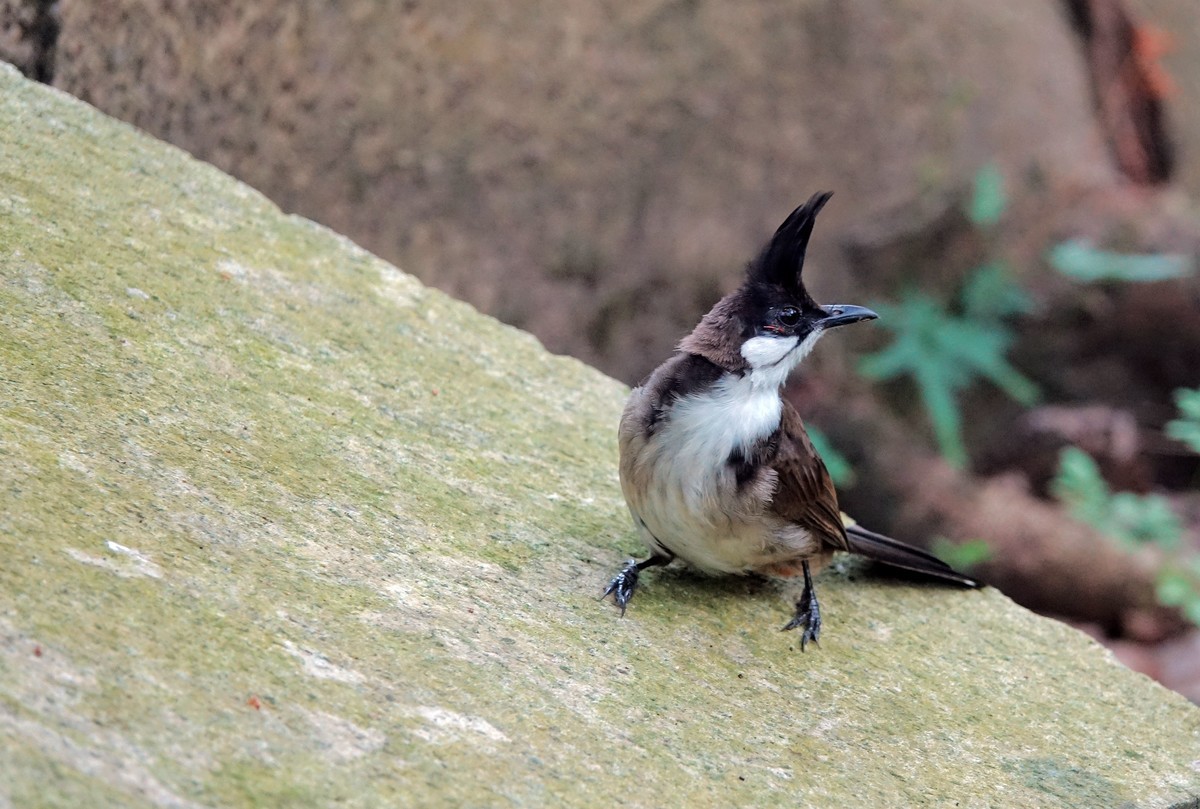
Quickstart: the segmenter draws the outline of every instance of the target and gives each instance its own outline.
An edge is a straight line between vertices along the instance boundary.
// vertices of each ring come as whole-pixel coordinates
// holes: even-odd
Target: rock
[[[1172,806],[1200,792],[1200,711],[1124,667],[1083,634],[1020,609],[994,590],[968,592],[887,580],[842,559],[817,579],[827,618],[821,647],[804,654],[777,628],[789,617],[788,588],[745,580],[711,580],[672,569],[650,577],[624,620],[596,594],[636,543],[616,484],[615,425],[626,389],[576,361],[550,356],[534,339],[423,286],[332,232],[293,216],[216,170],[4,67],[0,72],[0,699],[0,805],[580,805],[753,805]]]
[[[0,60],[12,63],[27,75],[42,80],[49,79],[53,61],[53,52],[47,45],[52,44],[57,32],[56,4],[35,0],[0,0]]]

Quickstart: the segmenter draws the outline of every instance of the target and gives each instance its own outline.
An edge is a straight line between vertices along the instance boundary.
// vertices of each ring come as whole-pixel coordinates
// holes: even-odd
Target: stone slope
[[[6,68],[0,79],[0,806],[543,805],[750,805],[1171,806],[1200,792],[1200,711],[1121,666],[1083,635],[1020,609],[995,591],[963,592],[882,579],[842,561],[818,580],[827,617],[823,646],[804,655],[777,629],[789,615],[787,589],[747,580],[709,580],[671,569],[648,580],[624,621],[596,594],[635,543],[616,484],[614,427],[626,390],[578,362],[549,355],[531,338],[421,285],[333,233],[289,215],[221,173]]]

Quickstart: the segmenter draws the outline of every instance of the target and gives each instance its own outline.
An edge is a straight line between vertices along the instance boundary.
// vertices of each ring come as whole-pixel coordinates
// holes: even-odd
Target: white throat
[[[750,370],[747,374],[754,388],[771,389],[777,390],[783,386],[791,372],[811,351],[823,333],[823,329],[817,328],[808,334],[802,342],[795,336],[786,337],[761,335],[751,338],[743,343],[740,353],[750,366]]]
[[[781,390],[790,372],[812,349],[823,332],[818,328],[801,341],[796,337],[757,336],[746,341],[741,348],[742,355],[751,368],[743,374],[727,374],[706,391],[683,398],[674,406],[669,440],[678,452],[677,461],[686,469],[719,469],[733,450],[748,454],[755,444],[778,429],[782,413]]]

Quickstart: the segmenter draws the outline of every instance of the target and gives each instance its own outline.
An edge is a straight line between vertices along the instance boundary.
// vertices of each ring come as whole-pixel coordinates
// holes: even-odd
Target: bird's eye
[[[800,311],[794,307],[788,306],[779,310],[776,317],[779,323],[788,327],[794,327],[800,321]]]

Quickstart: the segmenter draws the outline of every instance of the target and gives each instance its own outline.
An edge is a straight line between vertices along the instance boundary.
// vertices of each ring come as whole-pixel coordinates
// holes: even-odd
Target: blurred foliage
[[[1139,496],[1128,492],[1112,493],[1093,459],[1077,447],[1066,447],[1060,457],[1060,468],[1052,484],[1052,491],[1068,508],[1071,514],[1132,550],[1150,543],[1169,555],[1168,560],[1158,572],[1155,583],[1156,598],[1165,606],[1179,608],[1189,621],[1200,626],[1200,557],[1193,551],[1182,547],[1182,524],[1163,497],[1156,495]]]
[[[937,537],[932,544],[931,550],[933,554],[952,567],[961,571],[969,571],[972,567],[990,560],[993,555],[993,550],[985,540],[979,539],[970,540],[960,543],[953,543],[943,537]]]
[[[1011,278],[1005,263],[997,259],[975,269],[968,276],[959,294],[959,304],[954,312],[924,292],[906,290],[897,304],[871,304],[880,315],[880,325],[896,334],[893,341],[885,348],[860,360],[859,372],[877,381],[908,375],[916,384],[942,454],[957,468],[966,467],[967,455],[962,436],[962,418],[956,395],[980,378],[989,380],[1022,404],[1031,405],[1040,397],[1036,385],[1007,362],[1006,355],[1015,338],[1005,319],[1031,310],[1031,299]],[[1007,202],[999,171],[991,164],[978,172],[966,214],[977,227],[993,227],[1002,215]]]
[[[1200,626],[1200,557],[1193,555],[1186,563],[1167,565],[1160,573],[1156,582],[1156,595],[1160,603],[1166,606],[1179,608],[1190,622]]]
[[[962,315],[949,312],[929,296],[915,291],[907,291],[898,304],[872,304],[881,316],[881,324],[896,334],[893,342],[881,351],[863,358],[859,365],[860,372],[873,379],[884,380],[903,375],[910,375],[917,386],[930,419],[942,454],[960,469],[966,465],[967,456],[962,437],[962,422],[956,394],[980,378],[988,379],[1022,404],[1030,405],[1037,401],[1039,393],[1035,384],[1008,363],[1006,355],[1015,337],[997,310],[982,316],[967,309],[967,303],[975,296],[971,290],[978,285],[996,283],[990,265],[976,271],[964,287]]]
[[[897,303],[871,304],[880,313],[880,325],[892,332],[893,339],[885,348],[860,360],[859,372],[878,381],[908,376],[917,387],[943,456],[956,467],[966,467],[967,455],[962,436],[962,416],[956,395],[980,379],[987,379],[1023,405],[1033,405],[1040,395],[1034,383],[1010,365],[1006,358],[1015,338],[1007,320],[1032,310],[1030,296],[1014,282],[1005,262],[994,257],[968,273],[955,301],[948,305],[922,291],[905,290]],[[1183,525],[1164,496],[1112,491],[1093,458],[1077,447],[1064,448],[1051,490],[1071,515],[1130,550],[1153,546],[1167,557],[1155,581],[1157,599],[1164,605],[1179,608],[1187,618],[1200,627],[1200,554],[1183,546]],[[1049,249],[1046,258],[1055,271],[1083,283],[1150,282],[1182,278],[1196,273],[1196,262],[1192,256],[1168,254],[1123,254],[1100,249],[1083,240],[1067,240]],[[993,164],[979,170],[964,213],[990,245],[1008,204],[1002,175]],[[1174,391],[1180,417],[1166,424],[1165,433],[1200,454],[1200,388]],[[938,537],[932,551],[953,567],[967,569],[991,559],[993,551],[985,541],[978,539],[959,544]]]
[[[1092,457],[1077,447],[1065,447],[1061,453],[1059,469],[1051,484],[1051,491],[1068,509],[1072,517],[1088,524],[1131,549],[1151,542],[1166,550],[1176,550],[1180,544],[1182,525],[1164,498],[1158,495],[1139,495],[1129,492],[1112,492]]]
[[[1195,624],[1200,625],[1200,557],[1194,554],[1185,562],[1177,562],[1166,566],[1160,573],[1156,588],[1157,597],[1162,604],[1180,608],[1187,618]],[[1167,423],[1165,430],[1167,435],[1183,443],[1200,454],[1200,388],[1194,389],[1180,388],[1173,393],[1181,417]]]
[[[1188,446],[1194,451],[1200,453],[1200,388],[1194,389],[1180,388],[1175,391],[1174,395],[1181,417],[1166,423],[1165,431],[1168,436],[1183,443]]]
[[[998,223],[1007,206],[1007,197],[1001,173],[995,163],[990,163],[979,170],[975,178],[973,192],[966,208],[966,213],[970,221],[978,228],[991,228]]]
[[[813,426],[806,424],[805,429],[815,449],[824,462],[828,472],[836,486],[840,488],[847,488],[853,486],[856,481],[855,474],[851,465],[845,457],[833,445],[825,434]]]
[[[1156,577],[1156,597],[1163,606],[1179,608],[1186,618],[1200,627],[1200,556],[1189,550],[1181,550],[1182,524],[1163,497],[1155,495],[1140,496],[1127,492],[1111,493],[1092,457],[1072,446],[1062,451],[1059,471],[1051,486],[1054,494],[1068,507],[1072,515],[1132,549],[1150,542],[1171,556]],[[1185,255],[1159,254],[1120,254],[1099,249],[1082,240],[1069,240],[1056,245],[1047,255],[1048,262],[1061,274],[1083,282],[1154,282],[1191,276],[1196,269],[1193,257]],[[1200,453],[1200,389],[1180,388],[1173,393],[1181,416],[1165,425],[1166,434]]]
[[[1047,260],[1057,271],[1076,280],[1087,282],[1117,281],[1124,282],[1151,282],[1187,277],[1195,272],[1195,265],[1191,256],[1179,254],[1121,254],[1096,248],[1085,240],[1073,239],[1061,243],[1051,248],[1047,255]]]
[[[961,296],[963,314],[967,319],[979,322],[998,322],[1009,316],[1027,313],[1033,310],[1033,304],[1028,294],[1013,281],[1004,262],[994,262],[978,267],[964,285]]]

